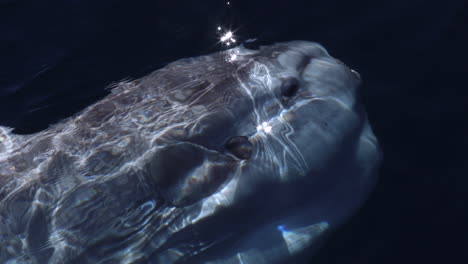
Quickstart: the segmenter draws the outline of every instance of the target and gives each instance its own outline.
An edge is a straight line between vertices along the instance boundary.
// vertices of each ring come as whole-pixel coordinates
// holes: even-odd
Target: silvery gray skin
[[[32,135],[16,135],[3,126],[0,130],[0,263],[8,263],[278,263],[300,263],[299,255],[316,250],[328,234],[347,219],[362,205],[375,183],[381,154],[358,96],[360,78],[358,74],[330,56],[322,46],[313,42],[295,41],[250,50],[240,47],[200,57],[179,60],[138,80],[118,84],[107,97],[73,117],[43,131]]]

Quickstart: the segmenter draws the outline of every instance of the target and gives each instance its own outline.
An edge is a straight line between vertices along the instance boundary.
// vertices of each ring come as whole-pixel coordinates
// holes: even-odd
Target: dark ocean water
[[[468,206],[467,119],[466,115],[468,66],[466,52],[468,45],[467,2],[462,0],[446,1],[294,1],[231,1],[230,7],[223,1],[157,1],[91,0],[63,1],[1,0],[0,5],[0,125],[14,127],[16,132],[25,134],[39,131],[79,111],[108,94],[106,86],[122,79],[140,77],[177,59],[211,53],[222,49],[215,31],[218,25],[232,28],[240,41],[256,38],[254,45],[301,39],[319,42],[334,56],[360,73],[363,79],[362,95],[373,129],[383,148],[384,156],[380,179],[375,190],[362,209],[344,226],[336,232],[318,255],[315,263],[466,263],[468,255]]]

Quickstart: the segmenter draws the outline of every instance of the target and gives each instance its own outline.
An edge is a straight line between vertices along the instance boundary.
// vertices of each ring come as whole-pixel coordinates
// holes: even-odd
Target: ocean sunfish
[[[74,116],[42,131],[31,135],[15,135],[10,128],[0,127],[0,263],[239,263],[248,264],[301,262],[297,256],[316,251],[330,232],[349,218],[363,204],[376,182],[381,153],[359,98],[360,75],[336,59],[332,58],[322,46],[314,42],[294,41],[249,50],[242,46],[200,57],[182,59],[137,80],[119,83],[108,96]]]

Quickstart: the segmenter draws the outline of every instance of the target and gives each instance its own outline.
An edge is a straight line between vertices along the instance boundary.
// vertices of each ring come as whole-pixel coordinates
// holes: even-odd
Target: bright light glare
[[[230,46],[230,45],[235,43],[236,41],[236,39],[234,37],[233,32],[229,30],[230,31],[225,32],[220,38],[220,42],[224,43],[225,45]],[[218,27],[218,31],[221,31],[220,27]]]
[[[257,126],[257,131],[259,132],[263,130],[263,132],[268,133],[270,133],[272,129],[272,126],[268,125],[268,123],[267,122],[263,122],[262,124]]]
[[[230,59],[230,61],[233,61],[237,59],[237,55],[235,54],[231,54]]]
[[[233,35],[231,31],[226,32],[223,36],[222,36],[220,40],[222,41],[220,42],[225,42],[231,39]]]

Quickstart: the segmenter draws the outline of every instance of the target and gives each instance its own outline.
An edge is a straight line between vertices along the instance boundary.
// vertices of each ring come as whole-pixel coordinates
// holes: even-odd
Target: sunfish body
[[[30,135],[15,135],[8,128],[0,127],[0,263],[218,263],[299,263],[301,254],[316,251],[325,236],[352,215],[365,200],[375,183],[381,154],[358,96],[359,75],[329,55],[323,47],[313,42],[295,41],[250,50],[240,47],[200,57],[179,60],[138,80],[118,84],[107,97],[73,117],[43,131]]]

